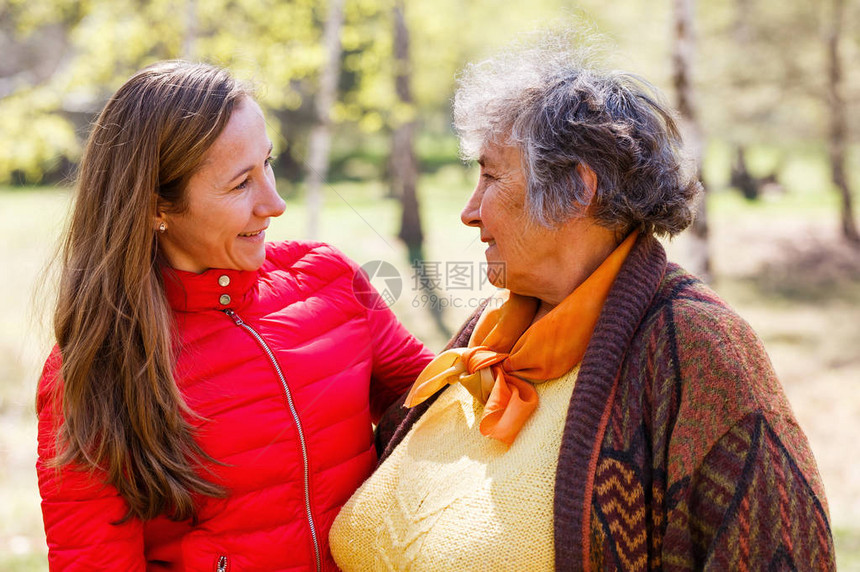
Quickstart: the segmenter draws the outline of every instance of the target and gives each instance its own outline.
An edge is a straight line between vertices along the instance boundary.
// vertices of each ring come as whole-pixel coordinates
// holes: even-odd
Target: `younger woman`
[[[335,514],[376,465],[370,424],[404,391],[433,356],[400,325],[389,310],[370,310],[352,294],[369,286],[352,261],[324,243],[264,243],[266,227],[285,210],[270,165],[272,146],[261,111],[247,90],[220,68],[170,61],[138,72],[113,96],[95,123],[81,164],[74,211],[64,243],[61,280],[55,316],[56,345],[45,366],[38,392],[39,434],[38,472],[51,569],[61,570],[334,570],[326,538]]]

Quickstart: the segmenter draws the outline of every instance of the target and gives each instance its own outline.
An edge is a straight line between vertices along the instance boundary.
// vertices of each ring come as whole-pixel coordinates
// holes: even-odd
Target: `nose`
[[[278,217],[285,211],[286,204],[277,191],[274,176],[270,174],[269,176],[264,177],[264,182],[261,189],[261,194],[255,209],[255,214],[261,218]]]
[[[480,184],[479,184],[472,193],[461,212],[460,217],[464,225],[472,227],[479,227],[481,221],[480,212],[481,202],[483,194]]]

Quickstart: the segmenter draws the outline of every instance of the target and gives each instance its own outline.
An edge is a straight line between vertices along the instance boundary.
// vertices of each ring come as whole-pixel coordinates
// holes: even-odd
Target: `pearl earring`
[[[163,222],[161,222],[158,227],[158,231],[161,233],[163,233],[165,232],[167,228],[165,223]]]

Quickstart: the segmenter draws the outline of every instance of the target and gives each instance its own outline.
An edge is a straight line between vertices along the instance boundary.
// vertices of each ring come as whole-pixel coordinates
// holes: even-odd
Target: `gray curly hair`
[[[546,34],[528,45],[518,45],[489,60],[467,66],[458,79],[459,86],[454,99],[454,124],[460,138],[462,157],[469,160],[478,158],[486,143],[515,145],[519,148],[527,182],[527,208],[533,220],[549,228],[565,221],[588,205],[588,192],[575,167],[582,162],[595,172],[598,183],[590,214],[602,225],[623,234],[637,228],[646,233],[674,236],[693,221],[692,203],[702,188],[685,152],[672,112],[657,89],[645,80],[629,73],[596,70],[584,63],[590,54],[584,49],[574,50],[564,35]]]

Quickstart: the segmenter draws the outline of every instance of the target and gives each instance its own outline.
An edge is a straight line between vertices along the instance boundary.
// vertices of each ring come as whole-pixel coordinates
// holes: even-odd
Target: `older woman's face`
[[[518,147],[488,144],[483,149],[479,161],[481,169],[479,182],[461,214],[463,223],[480,229],[480,239],[488,245],[485,255],[491,266],[489,278],[496,287],[503,287],[521,295],[532,296],[552,305],[557,304],[587,278],[616,246],[614,231],[601,227],[585,210],[550,229],[532,221],[527,211],[526,200],[527,184]],[[592,195],[598,186],[593,172],[583,164],[575,168]]]
[[[556,231],[544,227],[531,220],[526,209],[526,180],[522,169],[519,149],[512,146],[487,144],[482,151],[479,161],[481,168],[479,181],[461,214],[462,223],[480,229],[480,240],[488,245],[485,255],[491,269],[489,278],[495,286],[507,288],[517,293],[541,298],[551,278],[554,266],[560,263]]]

